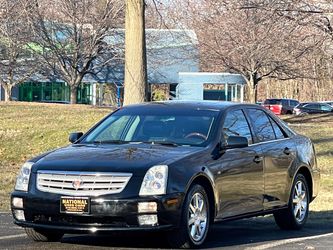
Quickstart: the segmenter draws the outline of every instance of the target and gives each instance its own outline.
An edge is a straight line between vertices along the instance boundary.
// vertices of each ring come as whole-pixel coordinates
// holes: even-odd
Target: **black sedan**
[[[319,103],[311,102],[309,103],[301,103],[294,108],[294,114],[299,115],[315,114],[326,113],[332,113],[333,111],[333,107],[330,105],[326,103]]]
[[[317,166],[313,144],[309,139],[294,132],[284,123],[268,110],[257,105],[238,104],[225,102],[171,102],[151,103],[129,106],[119,109],[105,118],[85,134],[73,133],[70,137],[72,145],[43,154],[25,163],[19,173],[14,191],[11,196],[11,206],[16,225],[24,227],[29,237],[36,241],[51,241],[58,240],[66,233],[98,233],[114,231],[152,231],[161,230],[165,232],[172,247],[199,247],[205,240],[211,223],[273,213],[277,224],[284,229],[300,229],[307,220],[310,202],[317,196],[320,174]]]

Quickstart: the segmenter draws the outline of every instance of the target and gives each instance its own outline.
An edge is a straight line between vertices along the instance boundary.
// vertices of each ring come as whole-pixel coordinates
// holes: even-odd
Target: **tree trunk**
[[[247,102],[255,104],[257,101],[257,95],[258,97],[257,88],[258,82],[259,82],[257,78],[257,74],[255,73],[253,74],[251,74],[250,79],[247,79]]]
[[[5,90],[4,94],[5,102],[12,101],[12,90],[13,86],[9,84],[4,84],[6,85],[3,85],[4,90]]]
[[[144,18],[145,4],[144,0],[128,0],[126,1],[125,42],[125,73],[124,96],[124,105],[140,103],[148,100],[147,68],[146,63],[146,55],[145,32],[145,20]]]
[[[77,87],[75,86],[70,86],[70,103],[73,104],[77,104]]]
[[[256,92],[255,87],[250,85],[251,84],[248,84],[247,89],[247,102],[252,103],[256,103]]]

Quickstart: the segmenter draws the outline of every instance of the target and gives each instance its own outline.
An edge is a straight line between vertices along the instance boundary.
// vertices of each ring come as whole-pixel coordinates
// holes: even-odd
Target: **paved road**
[[[214,225],[211,231],[206,243],[203,247],[206,249],[235,249],[253,250],[276,249],[333,249],[333,223],[320,223],[310,219],[306,227],[300,231],[283,231],[278,229],[271,217],[248,219],[220,224]],[[138,235],[134,234],[103,236],[99,235],[90,235],[86,236],[80,235],[65,235],[61,242],[55,243],[37,243],[30,240],[26,237],[23,230],[12,223],[11,215],[7,213],[0,213],[0,249],[61,249],[128,249],[168,248],[166,242],[157,234],[151,234],[147,235],[143,234]]]

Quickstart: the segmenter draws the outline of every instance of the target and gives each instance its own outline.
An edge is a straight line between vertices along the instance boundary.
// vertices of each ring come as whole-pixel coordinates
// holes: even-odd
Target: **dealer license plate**
[[[60,202],[60,212],[63,213],[69,213],[86,214],[90,212],[90,199],[87,197],[61,197]]]

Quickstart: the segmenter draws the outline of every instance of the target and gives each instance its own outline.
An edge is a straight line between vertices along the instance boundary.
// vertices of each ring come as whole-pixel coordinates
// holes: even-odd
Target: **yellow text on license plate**
[[[66,213],[89,213],[90,208],[89,199],[90,198],[82,197],[61,197],[60,204],[60,211]]]

